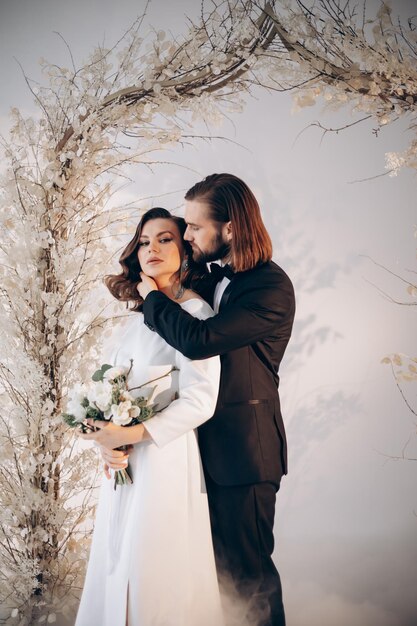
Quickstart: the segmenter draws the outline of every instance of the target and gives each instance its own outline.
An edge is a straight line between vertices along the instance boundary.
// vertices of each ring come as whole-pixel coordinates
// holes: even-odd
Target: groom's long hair
[[[259,205],[254,195],[247,185],[239,178],[231,174],[222,173],[210,175],[200,182],[195,184],[185,195],[185,200],[197,200],[206,202],[210,208],[210,216],[213,221],[220,223],[225,223],[231,221],[232,227],[231,258],[231,265],[236,272],[246,271],[272,259],[272,242],[263,222]]]

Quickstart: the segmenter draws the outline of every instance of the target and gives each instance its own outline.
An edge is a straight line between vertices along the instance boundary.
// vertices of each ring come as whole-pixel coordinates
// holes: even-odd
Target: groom
[[[207,283],[211,288],[212,304],[216,315],[203,321],[193,317],[159,291],[152,279],[143,275],[139,291],[144,300],[143,311],[146,324],[175,348],[191,359],[200,359],[215,355],[221,355],[221,377],[218,401],[213,417],[199,428],[199,443],[206,481],[216,562],[220,574],[225,572],[231,577],[238,592],[247,597],[254,597],[268,604],[268,616],[263,618],[262,626],[283,626],[285,622],[280,577],[272,559],[274,543],[273,528],[276,496],[282,475],[287,471],[285,431],[281,415],[278,391],[278,369],[291,334],[295,308],[293,287],[287,275],[272,260],[272,244],[261,218],[259,206],[252,192],[242,180],[230,174],[213,174],[193,186],[185,196],[186,239],[192,245],[193,259],[198,262],[221,261],[212,267]]]

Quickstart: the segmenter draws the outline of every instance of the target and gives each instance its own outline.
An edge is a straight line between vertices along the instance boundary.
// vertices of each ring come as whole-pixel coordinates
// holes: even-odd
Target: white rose
[[[69,392],[69,400],[78,401],[80,404],[87,395],[87,389],[86,385],[78,383],[74,385],[74,386]]]
[[[106,370],[103,376],[105,380],[113,380],[123,375],[126,375],[127,371],[128,371],[127,368],[121,367],[113,367],[107,370]]]
[[[74,416],[76,422],[83,422],[86,416],[87,409],[82,406],[76,399],[70,399],[67,404],[67,413]]]
[[[120,397],[122,401],[133,401],[134,399],[133,395],[127,390],[122,390],[120,394]]]
[[[118,425],[126,425],[130,423],[132,419],[129,414],[129,411],[131,407],[131,401],[124,401],[117,405],[112,405],[113,422]]]
[[[140,412],[140,408],[132,405],[131,400],[126,400],[117,405],[112,405],[111,409],[113,416],[113,421],[115,424],[123,426],[129,424],[133,418],[139,416]]]
[[[91,404],[95,403],[96,406],[103,412],[109,409],[111,403],[112,395],[112,386],[110,382],[106,381],[98,381],[93,384],[88,391],[87,395],[88,399]]]
[[[106,420],[110,420],[112,416],[112,405],[110,405],[107,409],[103,411],[104,417]]]
[[[81,422],[85,419],[86,415],[86,409],[81,404],[87,395],[87,390],[86,386],[78,383],[70,390],[69,395],[69,399],[67,403],[67,413],[73,415],[77,422]]]

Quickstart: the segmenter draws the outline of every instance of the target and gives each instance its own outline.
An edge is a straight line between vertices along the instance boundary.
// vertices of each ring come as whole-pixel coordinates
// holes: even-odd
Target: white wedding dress
[[[103,479],[101,487],[86,578],[75,626],[219,626],[223,624],[211,537],[207,498],[195,428],[213,415],[218,392],[220,365],[218,357],[192,362],[168,345],[159,335],[145,326],[142,313],[134,313],[112,356],[111,364],[129,366],[129,360],[133,358],[133,367],[129,379],[129,387],[139,385],[166,373],[175,365],[179,370],[145,388],[132,392],[135,396],[148,394],[156,384],[154,399],[159,408],[166,407],[144,424],[153,440],[135,445],[128,461],[134,484],[114,487],[114,480]],[[194,298],[180,305],[195,317],[206,318],[214,313],[204,301]]]

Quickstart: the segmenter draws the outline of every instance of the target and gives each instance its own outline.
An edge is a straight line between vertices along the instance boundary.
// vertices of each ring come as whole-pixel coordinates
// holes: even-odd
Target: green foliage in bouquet
[[[78,428],[82,433],[93,432],[97,430],[95,426],[90,424],[87,420],[111,421],[120,426],[133,426],[149,419],[157,412],[157,406],[151,402],[156,386],[152,387],[150,395],[146,398],[142,396],[134,398],[130,392],[137,389],[147,386],[151,383],[168,376],[176,369],[175,365],[165,374],[136,387],[128,388],[128,379],[133,366],[133,360],[131,359],[129,368],[117,367],[104,363],[91,377],[93,382],[86,385],[77,385],[70,391],[67,406],[67,411],[62,414],[63,421],[71,428]],[[115,485],[133,483],[132,478],[128,469],[115,471]]]

